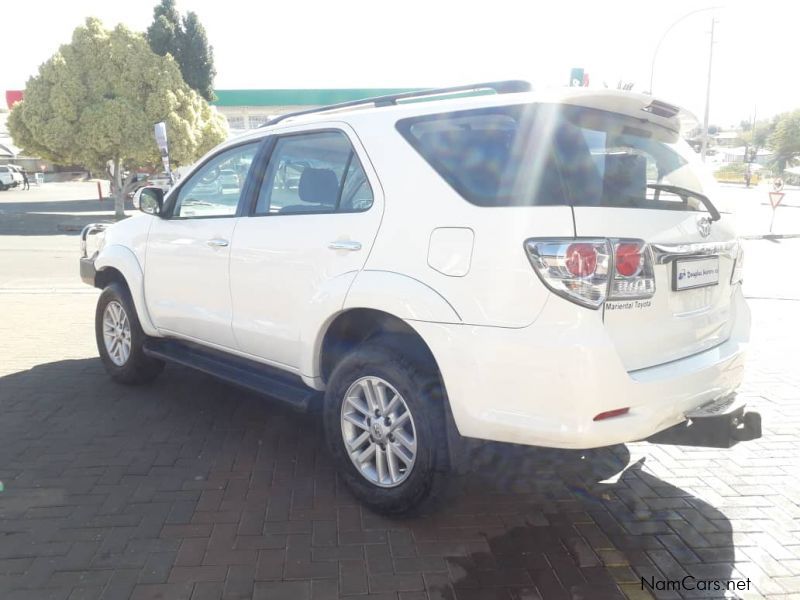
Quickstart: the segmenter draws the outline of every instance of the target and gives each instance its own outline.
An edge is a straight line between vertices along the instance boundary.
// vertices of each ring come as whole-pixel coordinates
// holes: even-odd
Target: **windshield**
[[[398,129],[427,162],[469,202],[482,206],[558,205],[603,206],[686,210],[706,210],[701,201],[690,194],[681,194],[658,187],[667,185],[709,195],[707,180],[690,147],[673,132],[638,119],[604,111],[565,105],[538,104],[473,110],[405,119],[398,123]]]

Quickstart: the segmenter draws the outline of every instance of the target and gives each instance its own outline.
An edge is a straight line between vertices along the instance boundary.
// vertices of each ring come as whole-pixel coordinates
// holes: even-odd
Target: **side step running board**
[[[144,345],[144,353],[149,356],[195,369],[234,384],[279,400],[300,411],[307,411],[313,399],[321,393],[303,384],[300,377],[289,374],[267,365],[183,341],[163,339],[148,339]]]

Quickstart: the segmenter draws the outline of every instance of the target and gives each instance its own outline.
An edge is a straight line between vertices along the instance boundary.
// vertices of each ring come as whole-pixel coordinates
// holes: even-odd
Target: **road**
[[[23,207],[17,193],[0,197],[0,474],[0,599],[44,598],[199,599],[205,598],[422,600],[427,599],[677,598],[678,594],[644,590],[640,579],[750,579],[744,598],[800,598],[800,371],[796,366],[800,310],[800,279],[793,274],[800,258],[800,239],[747,240],[746,290],[753,312],[753,336],[742,396],[764,417],[764,438],[725,451],[638,443],[585,454],[487,444],[473,458],[471,472],[454,479],[438,510],[412,518],[389,520],[361,508],[338,482],[314,417],[294,414],[262,398],[173,365],[151,387],[127,388],[112,384],[101,370],[93,337],[93,315],[97,292],[77,280],[77,234],[57,230],[63,218],[74,224],[95,216],[58,208],[81,199],[42,198]],[[723,597],[695,590],[683,597]]]
[[[784,197],[775,212],[773,221],[773,213],[769,197],[770,187],[765,183],[752,188],[746,188],[742,185],[728,184],[720,184],[720,208],[731,211],[736,217],[737,229],[742,236],[758,236],[771,233],[776,234],[800,234],[800,189],[793,187],[786,188]],[[770,225],[774,226],[770,233]]]

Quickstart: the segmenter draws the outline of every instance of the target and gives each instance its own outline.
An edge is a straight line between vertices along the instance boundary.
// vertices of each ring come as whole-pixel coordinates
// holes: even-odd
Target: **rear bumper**
[[[687,413],[708,402],[733,394],[742,380],[746,347],[749,338],[750,314],[741,292],[736,289],[730,314],[734,322],[730,338],[722,344],[701,353],[668,363],[627,373],[604,327],[600,315],[552,296],[533,326],[517,329],[411,322],[430,346],[441,371],[456,426],[462,436],[505,442],[563,448],[584,449],[640,440],[685,421]],[[629,406],[628,414],[599,421],[592,420],[597,414]]]
[[[688,420],[651,436],[647,441],[658,444],[672,444],[690,446],[729,448],[741,441],[761,438],[761,418],[759,413],[745,411],[744,403],[738,403],[730,397],[730,406],[716,414],[705,414],[701,407],[698,416],[691,412]]]

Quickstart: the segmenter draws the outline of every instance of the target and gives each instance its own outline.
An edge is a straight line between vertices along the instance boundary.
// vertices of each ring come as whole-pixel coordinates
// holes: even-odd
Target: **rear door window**
[[[278,138],[272,153],[266,175],[260,191],[255,211],[256,215],[317,214],[340,212],[357,212],[369,209],[373,202],[373,192],[360,161],[347,137],[341,132],[327,131],[302,134],[293,134]]]
[[[404,119],[398,122],[397,129],[434,169],[467,201],[480,206],[527,206],[568,204],[578,206],[601,206],[690,210],[704,210],[702,203],[694,197],[656,189],[662,185],[673,185],[704,194],[700,178],[691,164],[689,146],[668,129],[615,113],[566,105],[538,104],[473,110]]]

